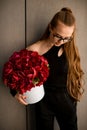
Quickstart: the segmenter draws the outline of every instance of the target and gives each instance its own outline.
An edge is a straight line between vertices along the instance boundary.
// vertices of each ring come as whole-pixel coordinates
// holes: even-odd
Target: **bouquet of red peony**
[[[42,56],[37,53],[38,52],[33,51],[29,51],[25,49],[23,49],[18,52],[14,52],[10,58],[9,57],[9,61],[5,63],[3,70],[3,78],[4,84],[8,86],[9,88],[17,90],[18,92],[22,94],[28,90],[30,91],[33,87],[39,86],[43,84],[46,80],[49,74],[49,72],[48,61]]]

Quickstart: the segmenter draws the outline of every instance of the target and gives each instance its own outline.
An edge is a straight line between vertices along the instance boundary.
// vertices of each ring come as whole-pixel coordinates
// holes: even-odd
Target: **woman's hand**
[[[15,96],[15,97],[18,101],[20,103],[24,105],[28,105],[25,101],[24,99],[26,99],[26,96],[24,96],[21,94],[17,93]]]

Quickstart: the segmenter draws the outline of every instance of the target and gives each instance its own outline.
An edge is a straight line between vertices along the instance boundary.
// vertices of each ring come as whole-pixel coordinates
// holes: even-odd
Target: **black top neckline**
[[[53,45],[48,51],[43,54],[43,56],[48,54],[49,53],[53,51],[51,50],[55,51],[54,50],[58,52],[59,50],[63,45],[59,46],[57,46]],[[59,57],[63,56],[61,55],[62,56],[57,56]]]

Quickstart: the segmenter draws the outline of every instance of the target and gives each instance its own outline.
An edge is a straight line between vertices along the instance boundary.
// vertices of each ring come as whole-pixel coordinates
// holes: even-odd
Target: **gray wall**
[[[8,59],[8,58],[13,52],[25,47],[24,34],[24,0],[1,0],[0,3],[0,77],[1,78],[1,74],[3,65]],[[0,126],[0,130],[26,130],[26,112],[25,107],[21,105],[10,95],[9,90],[8,88],[3,85],[1,80],[0,78]]]
[[[81,60],[82,66],[85,72],[85,78],[87,81],[87,67],[86,69],[87,62],[86,57],[87,45],[86,41],[87,33],[86,25],[87,21],[87,9],[86,11],[87,1],[85,0],[57,0],[43,0],[45,1],[39,0],[27,0],[27,41],[28,45],[34,42],[40,38],[44,31],[47,25],[55,13],[65,6],[69,6],[72,10],[75,15],[77,22],[77,36],[76,41],[77,39],[77,45],[79,49],[81,57]],[[24,8],[24,0],[3,0],[1,1],[0,2],[0,50],[0,78],[1,76],[2,68],[4,63],[8,60],[8,58],[13,52],[25,47],[25,36],[24,38],[25,32],[25,24],[24,17],[25,19]],[[9,89],[4,86],[1,80],[0,81],[0,130],[26,130],[26,110],[25,106],[22,105],[17,102],[9,93]],[[78,103],[78,120],[79,130],[87,130],[87,125],[86,120],[87,122],[87,116],[86,112],[87,106],[86,100],[87,96],[87,91],[86,86],[87,84],[85,80],[85,92],[81,102]],[[29,123],[29,130],[35,130],[34,123],[32,127],[31,124],[31,120],[33,123],[34,119],[33,117],[34,115],[33,110],[34,108],[32,107],[28,114],[29,118],[28,117]],[[57,123],[55,119],[55,123],[54,127],[55,130],[59,130]],[[32,117],[30,120],[30,113],[32,113]]]

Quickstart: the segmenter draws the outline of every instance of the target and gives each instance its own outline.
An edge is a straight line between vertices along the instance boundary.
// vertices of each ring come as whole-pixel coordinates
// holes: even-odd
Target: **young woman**
[[[44,84],[45,91],[45,95],[43,99],[39,102],[35,104],[36,116],[36,124],[37,130],[53,130],[54,116],[57,120],[60,127],[60,130],[77,130],[77,112],[76,108],[77,104],[77,101],[79,101],[81,96],[82,96],[83,90],[82,84],[83,72],[80,65],[80,59],[79,55],[78,50],[75,43],[75,31],[76,27],[75,18],[73,15],[72,11],[68,8],[62,8],[59,12],[55,14],[48,26],[44,34],[41,39],[37,42],[27,47],[28,50],[36,51],[41,55],[42,55],[47,58],[50,68],[50,72],[49,76],[47,80]],[[14,94],[16,99],[21,103],[27,105],[27,104],[24,99],[27,98],[22,95],[18,93],[13,93],[15,92],[11,91],[12,94]]]

